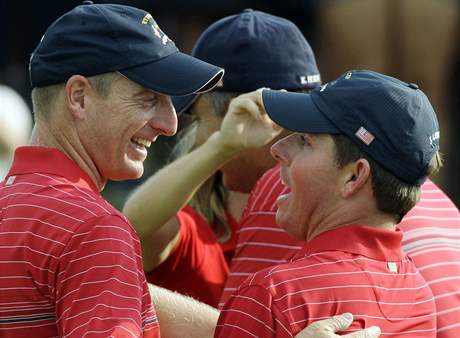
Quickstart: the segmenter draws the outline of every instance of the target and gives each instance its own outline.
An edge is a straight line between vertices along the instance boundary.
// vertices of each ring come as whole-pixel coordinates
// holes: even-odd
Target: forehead
[[[137,83],[120,74],[113,82],[112,85],[112,89],[117,92],[118,92],[125,94],[130,94],[134,95],[138,93],[149,92],[154,92]]]

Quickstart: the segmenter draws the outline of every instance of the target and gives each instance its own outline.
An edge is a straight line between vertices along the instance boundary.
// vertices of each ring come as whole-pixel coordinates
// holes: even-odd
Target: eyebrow
[[[137,92],[133,94],[133,97],[138,97],[143,96],[147,94],[154,94],[156,96],[160,95],[160,94],[154,91],[146,89],[142,88],[144,89],[142,89]]]
[[[303,135],[308,139],[309,143],[314,143],[314,138],[308,133],[302,133],[302,135]]]

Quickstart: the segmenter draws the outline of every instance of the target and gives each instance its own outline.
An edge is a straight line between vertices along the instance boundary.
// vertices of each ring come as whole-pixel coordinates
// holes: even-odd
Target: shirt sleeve
[[[56,306],[56,314],[59,333],[63,338],[72,337],[159,337],[159,324],[155,314],[142,268],[142,259],[140,253],[140,243],[132,228],[120,217],[111,215],[95,218],[82,224],[72,236],[59,260],[54,293]]]
[[[207,224],[201,225],[200,220],[195,214],[191,208],[187,206],[176,214],[176,217],[179,224],[179,231],[180,233],[178,242],[166,260],[160,265],[163,271],[160,275],[170,273],[168,274],[179,273],[191,273],[199,269],[205,258],[204,245],[200,242],[202,237],[199,233],[200,228],[206,228]],[[152,271],[153,274],[161,272],[157,269]]]
[[[251,285],[247,286],[242,286],[235,295],[230,298],[221,311],[214,337],[276,337],[281,338],[293,336],[290,329],[290,326],[284,315],[277,307],[274,303],[272,295],[263,287],[259,285]]]

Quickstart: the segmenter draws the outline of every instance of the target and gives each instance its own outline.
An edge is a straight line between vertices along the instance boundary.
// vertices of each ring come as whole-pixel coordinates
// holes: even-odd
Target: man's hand
[[[380,329],[375,326],[371,327],[342,336],[334,334],[336,333],[334,332],[346,330],[350,326],[353,321],[353,315],[350,313],[345,313],[340,315],[337,315],[331,318],[315,322],[311,324],[306,328],[297,334],[294,338],[376,338],[380,336]]]
[[[267,144],[280,134],[282,128],[275,124],[268,116],[265,111],[262,101],[262,90],[260,89],[255,91],[238,96],[231,101],[225,117],[222,123],[218,136],[219,142],[221,146],[230,150],[240,150],[248,148],[253,148],[260,147]]]

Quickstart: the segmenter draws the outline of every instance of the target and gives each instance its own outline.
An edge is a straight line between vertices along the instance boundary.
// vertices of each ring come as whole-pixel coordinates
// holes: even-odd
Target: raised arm
[[[226,115],[219,131],[213,133],[209,139],[190,153],[176,160],[159,171],[138,188],[134,192],[128,199],[124,207],[123,211],[137,231],[142,243],[144,260],[144,270],[149,272],[166,259],[178,238],[179,225],[175,217],[176,213],[191,199],[193,195],[203,182],[213,174],[227,161],[244,149],[263,146],[268,143],[282,131],[266,115],[261,105],[260,91],[255,91],[238,97],[231,101]]]

